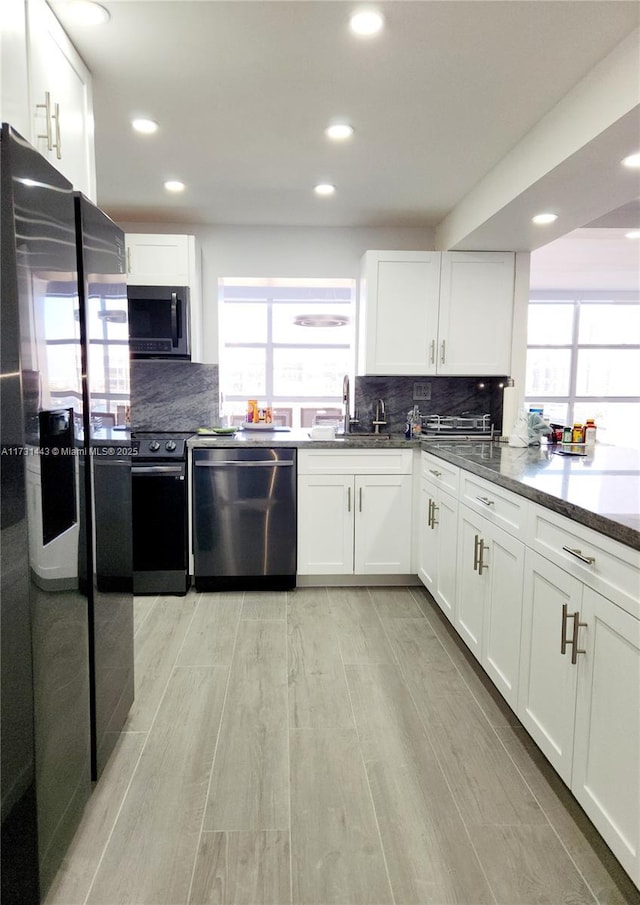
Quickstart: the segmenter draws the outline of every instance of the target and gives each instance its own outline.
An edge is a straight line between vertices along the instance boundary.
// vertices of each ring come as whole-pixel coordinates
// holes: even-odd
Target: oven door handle
[[[137,465],[132,465],[132,476],[151,476],[155,475],[174,476],[178,476],[184,478],[184,466],[180,465],[151,465],[147,466]]]
[[[257,460],[253,461],[231,460],[220,460],[216,461],[195,461],[195,467],[218,468],[244,468],[267,467],[293,467],[294,463],[292,460]]]

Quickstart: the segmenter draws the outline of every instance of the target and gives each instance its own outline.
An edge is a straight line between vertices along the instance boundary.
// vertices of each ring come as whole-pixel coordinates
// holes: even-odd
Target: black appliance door
[[[296,450],[283,448],[223,448],[193,450],[193,482],[195,533],[195,579],[197,588],[234,587],[247,589],[253,587],[291,587],[295,585],[296,559]]]
[[[134,357],[171,357],[185,358],[189,356],[189,287],[166,287],[128,286],[130,349]]]
[[[159,464],[147,464],[136,462],[132,470],[133,492],[133,564],[135,593],[186,593],[188,572],[187,547],[187,504],[186,467],[185,463]]]
[[[9,126],[3,124],[0,142],[1,167],[2,389],[1,447],[23,454],[18,465],[0,468],[2,499],[1,575],[2,701],[2,905],[34,905],[43,900],[79,822],[90,791],[90,757],[88,600],[79,588],[79,540],[83,527],[75,523],[68,493],[44,515],[41,482],[51,490],[54,481],[44,460],[54,457],[54,443],[40,451],[40,411],[57,409],[82,411],[79,325],[74,316],[78,303],[73,187]],[[77,467],[77,456],[66,456],[65,485]],[[50,540],[44,544],[43,522]]]

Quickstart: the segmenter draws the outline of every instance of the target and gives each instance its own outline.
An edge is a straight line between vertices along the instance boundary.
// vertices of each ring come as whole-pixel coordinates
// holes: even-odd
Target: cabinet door
[[[164,285],[191,286],[190,247],[190,236],[163,234],[154,235],[140,234],[127,234],[125,240],[127,251],[127,282],[131,285]]]
[[[412,479],[411,475],[367,475],[355,477],[356,519],[355,532],[354,573],[359,574],[409,574],[411,567]]]
[[[303,475],[298,477],[298,528],[297,537],[299,574],[353,574],[354,501],[354,477],[347,475]]]
[[[521,599],[524,565],[524,545],[502,529],[492,526],[488,546],[483,552],[482,563],[487,569],[489,587],[485,602],[481,663],[510,706],[516,710],[519,674],[522,603]]]
[[[565,632],[570,636],[574,621],[573,613],[580,613],[582,586],[579,581],[534,552],[527,550],[525,556],[520,673],[517,715],[555,769],[568,785],[571,781],[577,678],[577,668],[571,664],[571,647],[562,655],[561,650],[562,614],[563,604],[567,604],[568,618]]]
[[[437,602],[449,620],[453,622],[454,618],[457,582],[457,548],[458,526],[458,503],[456,499],[447,494],[440,492],[434,502],[432,518],[437,540],[437,561],[435,591],[434,596]]]
[[[32,124],[31,141],[46,158],[79,190],[83,192],[92,200],[96,201],[94,143],[91,76],[56,18],[43,0],[29,0],[28,7],[29,39],[29,72]]]
[[[489,582],[488,570],[479,570],[479,549],[480,541],[486,542],[487,538],[484,521],[465,506],[461,506],[459,511],[458,530],[458,585],[455,615],[455,625],[462,638],[477,658],[481,658],[481,651],[484,609]]]
[[[422,478],[420,491],[418,521],[419,547],[419,557],[418,574],[420,579],[435,600],[438,554],[438,538],[431,520],[431,508],[435,500],[435,492],[432,484]]]
[[[578,693],[575,728],[574,759],[571,787],[574,794],[636,884],[640,881],[640,621],[588,587],[584,587],[581,618],[580,645],[585,652],[578,655]]]
[[[467,252],[445,252],[442,256],[437,362],[437,373],[444,375],[506,375],[510,373],[514,280],[514,257],[513,253]]]
[[[441,256],[439,252],[374,252],[366,252],[363,261],[363,276],[360,289],[358,374],[401,375],[422,375],[435,373],[435,354],[438,326],[438,312]]]

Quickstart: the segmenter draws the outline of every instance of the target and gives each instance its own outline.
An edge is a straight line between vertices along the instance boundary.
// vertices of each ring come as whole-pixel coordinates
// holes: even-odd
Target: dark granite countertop
[[[545,444],[539,447],[517,448],[489,441],[424,441],[422,449],[625,544],[640,550],[640,451],[598,444],[584,457],[558,456],[556,448]]]
[[[259,431],[240,429],[233,435],[208,435],[198,434],[189,440],[188,446],[204,448],[225,446],[232,447],[248,445],[262,447],[271,446],[305,448],[343,449],[420,448],[420,440],[406,440],[403,435],[383,433],[377,436],[366,434],[351,433],[347,435],[337,435],[335,439],[327,440],[311,439],[308,429],[270,430]]]

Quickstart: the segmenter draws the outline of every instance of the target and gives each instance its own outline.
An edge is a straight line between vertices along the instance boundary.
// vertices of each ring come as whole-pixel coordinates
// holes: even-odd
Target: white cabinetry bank
[[[640,538],[637,530],[638,452],[596,446],[586,469],[583,461],[562,459],[547,448],[517,450],[488,443],[433,443],[422,454],[423,496],[420,516],[421,554],[419,577],[593,822],[636,885],[640,886]],[[447,541],[430,550],[428,538],[448,522]],[[447,488],[433,489],[432,475],[447,476]],[[579,507],[573,500],[598,500],[591,509]],[[456,538],[450,526],[456,504],[458,513]],[[444,595],[436,578],[449,575]]]
[[[188,287],[190,291],[190,329],[192,362],[203,362],[203,341],[200,249],[193,235],[167,234],[125,234],[127,281],[128,285],[147,286],[171,286]]]
[[[298,456],[298,576],[323,575],[407,575],[411,569],[411,539],[412,469],[413,449],[301,449]]]
[[[2,119],[9,122],[79,190],[95,202],[96,190],[93,108],[91,75],[45,0],[4,0],[2,39],[2,55],[8,58],[2,68]]]
[[[362,258],[359,311],[358,373],[364,375],[400,375],[500,376],[510,374],[514,291],[514,254],[510,252],[423,252],[367,251]]]

